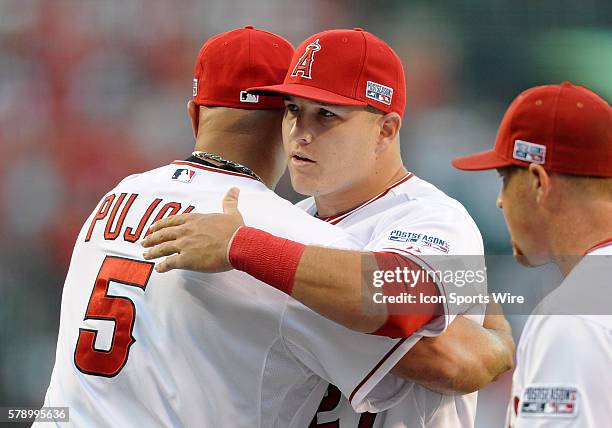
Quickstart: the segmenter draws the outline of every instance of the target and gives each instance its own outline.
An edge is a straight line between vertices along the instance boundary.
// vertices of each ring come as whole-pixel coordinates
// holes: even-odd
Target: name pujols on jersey
[[[104,231],[103,236],[105,240],[115,240],[121,235],[125,241],[133,243],[139,240],[151,218],[153,218],[150,225],[163,218],[179,214],[189,213],[195,209],[194,205],[189,205],[183,209],[183,203],[175,201],[165,201],[161,198],[156,198],[150,202],[140,218],[138,224],[124,224],[125,220],[133,205],[140,195],[136,193],[114,193],[104,198],[92,220],[85,238],[85,242],[89,242],[99,221],[104,227]],[[146,237],[149,233],[148,231],[142,238]]]

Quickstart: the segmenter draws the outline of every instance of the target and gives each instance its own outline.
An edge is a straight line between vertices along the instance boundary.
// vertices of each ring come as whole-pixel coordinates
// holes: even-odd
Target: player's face
[[[364,107],[329,105],[295,97],[285,97],[286,110],[283,122],[283,141],[293,188],[300,194],[314,196],[329,195],[339,192],[350,191],[353,187],[365,182],[375,173],[376,160],[375,141],[378,131],[375,125],[377,114],[366,111]]]
[[[502,186],[497,199],[497,206],[502,210],[512,242],[513,255],[518,262],[526,266],[538,266],[548,262],[549,258],[544,244],[546,240],[543,235],[545,228],[539,222],[538,209],[533,192],[530,187],[528,170],[524,168],[504,168],[498,170],[502,181]]]

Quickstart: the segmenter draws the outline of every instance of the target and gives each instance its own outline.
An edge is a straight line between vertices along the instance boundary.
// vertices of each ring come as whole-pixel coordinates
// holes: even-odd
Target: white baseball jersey
[[[612,315],[598,315],[609,313],[612,303],[610,288],[612,284],[612,239],[600,247],[592,251],[575,266],[559,287],[549,294],[537,307],[525,326],[518,345],[516,370],[513,376],[512,395],[508,408],[507,426],[514,428],[558,427],[589,428],[608,426],[612,418],[612,397],[609,392],[612,382]]]
[[[182,271],[157,274],[152,263],[143,260],[141,243],[150,224],[163,217],[186,212],[221,212],[223,195],[232,185],[241,188],[239,207],[247,224],[299,242],[355,249],[358,245],[343,231],[311,217],[247,175],[188,161],[178,161],[145,173],[127,177],[104,197],[82,228],[76,244],[63,291],[56,359],[44,406],[69,406],[71,424],[84,427],[263,427],[298,427],[304,401],[321,399],[329,382],[334,382],[360,412],[383,407],[407,390],[407,381],[385,382],[375,387],[415,341],[355,333],[316,314],[289,296],[237,270],[214,275]]]
[[[469,260],[472,269],[480,269],[484,274],[484,249],[481,235],[476,225],[462,205],[426,181],[409,174],[376,196],[348,212],[322,219],[350,233],[362,241],[366,250],[390,252],[417,257],[440,256],[426,259],[428,264],[439,262],[444,265],[444,256],[461,255],[474,255]],[[326,396],[319,406],[311,427],[366,428],[372,427],[414,428],[418,427],[439,428],[473,427],[476,410],[477,393],[462,395],[445,395],[433,392],[415,383],[410,383],[410,390],[388,410],[374,414],[357,414],[334,386],[330,385]],[[423,327],[415,336],[433,335],[453,319],[452,312],[450,317],[440,318]],[[487,304],[477,304],[469,307],[464,315],[482,325]],[[317,213],[314,198],[309,198],[297,204],[313,216]],[[486,275],[485,282],[479,292],[486,293]],[[385,380],[395,379],[391,374]]]

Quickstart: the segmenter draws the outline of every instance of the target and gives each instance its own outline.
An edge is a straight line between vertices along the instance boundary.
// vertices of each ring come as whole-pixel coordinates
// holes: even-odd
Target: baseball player
[[[608,291],[612,269],[612,109],[606,101],[588,89],[568,82],[557,85],[540,86],[526,90],[514,100],[504,115],[493,149],[454,160],[453,165],[459,169],[474,170],[497,169],[504,181],[496,204],[502,209],[512,240],[513,252],[518,261],[527,266],[536,266],[550,262],[556,263],[565,277],[564,281],[539,304],[525,326],[519,343],[507,423],[511,427],[607,427],[612,417],[612,400],[610,396],[612,351],[612,317],[608,312],[612,306],[612,299]]]
[[[248,86],[281,83],[294,50],[288,42],[273,34],[249,27],[214,36],[202,47],[195,67],[194,102],[188,105],[198,138],[194,156],[144,173],[129,176],[106,194],[87,220],[78,237],[63,291],[60,327],[55,363],[44,406],[69,406],[71,423],[77,426],[96,426],[296,427],[305,397],[321,397],[329,381],[339,386],[356,408],[366,410],[388,405],[409,387],[408,381],[380,382],[417,339],[396,339],[353,332],[318,315],[288,296],[238,271],[216,274],[197,274],[182,271],[163,276],[154,271],[153,263],[142,260],[140,244],[152,222],[177,213],[219,211],[223,193],[232,186],[241,187],[244,216],[254,225],[299,242],[350,248],[359,247],[347,233],[313,218],[274,194],[267,186],[274,186],[284,171],[280,130],[284,104],[280,99],[243,93]],[[250,158],[252,169],[243,165]]]
[[[405,169],[400,156],[399,131],[405,106],[405,84],[403,67],[398,57],[386,43],[362,29],[325,31],[309,37],[296,50],[283,84],[253,88],[249,92],[260,95],[279,94],[285,97],[286,112],[283,121],[283,139],[293,186],[300,193],[314,196],[299,204],[306,212],[351,233],[362,242],[364,251],[346,251],[299,244],[259,230],[239,214],[236,190],[228,195],[225,215],[206,216],[183,215],[160,221],[152,226],[153,234],[142,243],[149,249],[144,258],[151,259],[178,253],[157,264],[158,271],[163,272],[178,268],[206,271],[239,269],[290,295],[325,316],[356,330],[399,337],[417,332],[416,336],[430,335],[429,329],[443,328],[449,317],[439,318],[432,312],[420,312],[421,318],[393,313],[393,306],[383,313],[367,317],[361,315],[361,260],[376,256],[379,267],[391,269],[408,266],[414,270],[445,261],[442,256],[472,255],[473,269],[484,270],[482,241],[479,231],[467,212],[459,203]],[[374,415],[356,415],[350,394],[344,398],[332,387],[322,403],[309,399],[306,404],[316,416],[311,426],[386,426],[471,427],[474,423],[476,394],[446,396],[412,383],[409,391],[388,411]],[[472,347],[474,352],[504,349],[511,356],[513,346],[489,338]],[[478,324],[482,323],[485,308],[482,304],[469,307],[464,316]],[[421,323],[430,322],[423,328],[414,326],[415,318]]]

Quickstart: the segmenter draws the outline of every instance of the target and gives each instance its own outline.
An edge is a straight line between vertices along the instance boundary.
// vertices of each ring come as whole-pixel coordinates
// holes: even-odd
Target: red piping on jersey
[[[399,347],[407,338],[402,338],[392,349],[388,351],[388,352],[378,363],[368,374],[357,386],[352,392],[349,397],[349,402],[351,402],[355,395],[359,390],[372,376],[380,367]]]
[[[384,250],[388,250],[399,251],[405,253],[409,255],[415,255],[415,254],[409,251],[406,250],[408,249],[402,249],[394,247],[385,247],[381,249]],[[420,250],[416,249],[417,251],[421,252]]]
[[[318,217],[319,219],[330,223],[335,225],[347,217],[351,214],[360,209],[385,196],[389,191],[401,184],[407,181],[415,175],[408,171],[407,175],[397,181],[388,187],[381,193],[377,195],[369,200],[346,212],[326,217]]]
[[[214,172],[230,175],[242,177],[252,179],[256,181],[260,181],[255,178],[246,174],[226,170],[218,168],[211,167],[187,161],[175,161],[171,163],[173,164],[180,165],[184,165],[193,167],[209,171]]]
[[[585,252],[585,256],[586,255],[596,250],[607,246],[612,245],[612,238],[608,238],[608,239],[596,244],[590,248]]]

